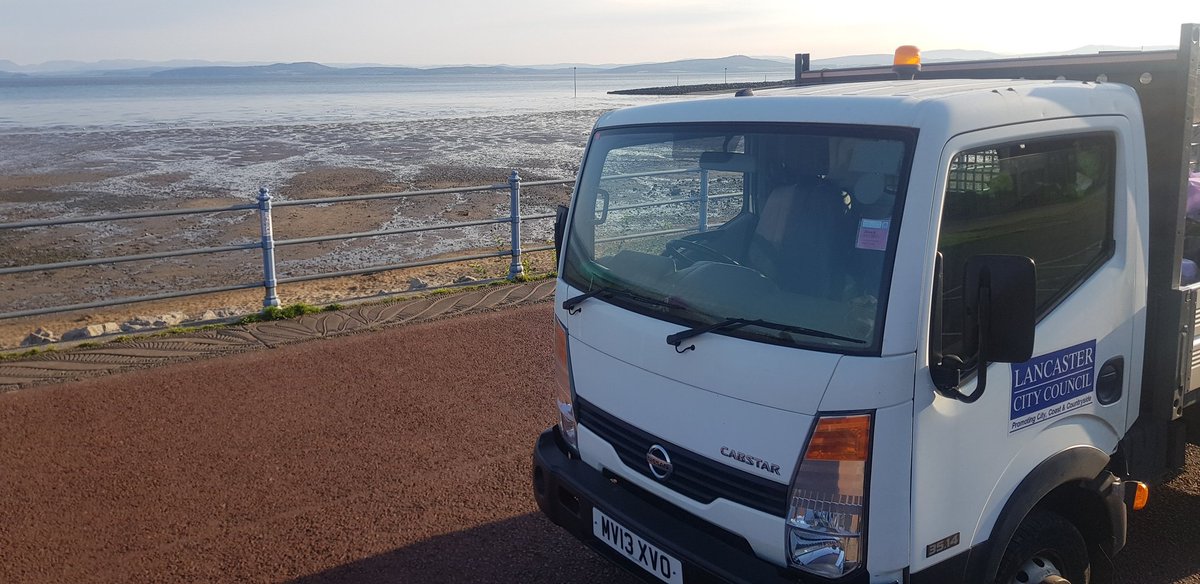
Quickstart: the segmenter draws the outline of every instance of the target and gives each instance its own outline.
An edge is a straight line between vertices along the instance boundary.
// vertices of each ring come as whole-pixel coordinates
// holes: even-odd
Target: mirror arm
[[[556,209],[554,228],[554,244],[556,264],[561,254],[567,219],[569,215],[569,206],[559,204]]]
[[[968,369],[963,359],[956,355],[944,355],[938,365],[930,370],[937,392],[941,395],[968,404],[976,402],[986,391],[988,362],[985,357],[985,348],[983,344],[988,337],[988,320],[990,313],[990,290],[985,287],[980,289],[978,311],[978,325],[977,329],[981,341],[977,349],[975,370],[977,374],[975,391],[968,395],[960,390],[963,374]]]
[[[931,367],[930,374],[936,390],[940,395],[953,398],[958,393],[958,389],[962,382],[962,378],[965,365],[959,356],[951,354],[943,356],[938,363]]]

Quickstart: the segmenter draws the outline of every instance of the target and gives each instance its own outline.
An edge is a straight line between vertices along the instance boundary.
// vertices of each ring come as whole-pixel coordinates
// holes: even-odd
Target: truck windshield
[[[904,129],[794,125],[718,125],[706,124],[601,129],[592,137],[572,213],[568,240],[564,244],[563,278],[575,288],[627,309],[690,327],[701,327],[735,318],[744,321],[735,327],[716,327],[713,332],[757,341],[850,353],[877,352],[901,204],[915,133]]]

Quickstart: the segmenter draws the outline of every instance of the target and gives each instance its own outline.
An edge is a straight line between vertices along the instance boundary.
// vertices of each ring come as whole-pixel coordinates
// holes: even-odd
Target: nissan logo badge
[[[646,459],[651,472],[657,479],[664,480],[672,473],[673,467],[668,454],[663,446],[655,444],[650,447],[646,455]]]

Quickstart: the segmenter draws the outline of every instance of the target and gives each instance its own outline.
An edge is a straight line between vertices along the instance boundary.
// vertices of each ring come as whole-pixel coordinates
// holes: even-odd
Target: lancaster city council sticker
[[[1027,362],[1012,365],[1012,389],[1009,433],[1035,425],[1092,403],[1094,396],[1096,341],[1091,340],[1081,344],[1054,352],[1034,357]]]

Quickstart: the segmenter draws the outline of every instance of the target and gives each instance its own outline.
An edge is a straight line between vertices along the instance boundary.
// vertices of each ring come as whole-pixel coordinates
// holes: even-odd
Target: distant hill
[[[96,76],[113,77],[147,77],[197,79],[218,78],[337,76],[391,76],[400,75],[475,74],[486,75],[517,74],[590,73],[633,74],[642,73],[673,74],[766,73],[790,74],[794,67],[792,58],[774,56],[754,57],[737,55],[720,58],[678,60],[669,62],[622,65],[591,65],[571,63],[523,66],[491,65],[464,65],[427,68],[365,64],[342,64],[336,67],[313,62],[279,63],[237,63],[196,60],[152,61],[141,60],[54,61],[33,65],[20,65],[9,60],[0,60],[0,76],[11,79],[14,72],[31,76],[84,77]],[[892,54],[865,54],[813,59],[811,69],[825,69],[890,65]],[[957,50],[931,50],[923,52],[925,62],[991,59],[1042,55],[1006,55],[983,51]],[[1102,52],[1169,49],[1174,47],[1122,47],[1102,45],[1091,45],[1067,51],[1046,54],[1082,54]]]
[[[777,71],[781,72],[793,70],[793,65],[772,60],[752,58],[742,55],[721,58],[681,60],[663,63],[656,63],[624,66],[607,69],[605,73],[625,74],[648,73],[719,73],[725,70],[738,73],[749,72],[757,73]]]
[[[449,74],[545,74],[548,70],[499,66],[464,66],[423,69],[408,67],[375,66],[338,68],[311,62],[292,63],[257,66],[231,67],[192,67],[159,71],[151,74],[153,78],[227,78],[325,76],[379,76]]]
[[[313,62],[297,62],[255,66],[204,66],[169,69],[153,73],[151,77],[191,78],[200,77],[206,78],[219,77],[259,77],[282,76],[302,76],[330,74],[339,70]]]
[[[0,71],[20,72],[34,74],[58,74],[89,75],[116,72],[125,72],[132,73],[188,67],[207,66],[249,66],[266,64],[258,62],[216,62],[201,60],[181,60],[159,61],[121,59],[119,60],[105,60],[90,62],[67,60],[50,61],[33,65],[20,65],[8,60],[0,60]]]
[[[1105,52],[1129,52],[1177,49],[1177,46],[1156,46],[1134,47],[1126,47],[1110,45],[1089,45],[1066,51],[1041,53],[1022,56],[1047,56],[1063,54],[1091,54]]]

